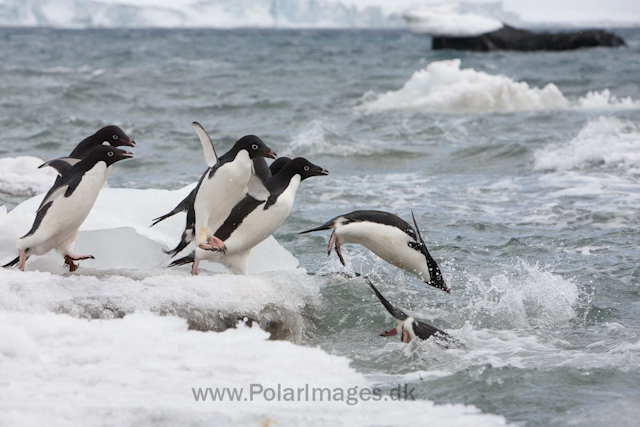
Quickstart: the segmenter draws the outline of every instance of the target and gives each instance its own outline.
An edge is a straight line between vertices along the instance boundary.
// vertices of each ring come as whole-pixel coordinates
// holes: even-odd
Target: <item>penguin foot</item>
[[[88,259],[95,259],[95,257],[91,255],[68,255],[72,260],[77,261]]]
[[[95,257],[91,255],[65,255],[64,260],[65,258],[65,265],[68,266],[70,272],[72,272],[76,271],[79,266],[79,265],[74,263],[73,261],[78,261],[88,259],[95,259]]]
[[[19,270],[24,271],[27,257],[26,258],[26,254],[24,250],[19,250]]]
[[[192,275],[198,275],[199,273],[198,267],[199,261],[199,259],[194,257],[194,261],[192,267]]]
[[[328,252],[327,250],[328,257],[331,253],[332,247],[335,245],[336,252],[342,265],[345,266],[345,262],[341,252],[341,245],[339,241],[339,239],[336,235],[334,230],[331,236],[328,247]]]
[[[397,334],[397,328],[395,327],[391,329],[380,334],[380,336],[386,337],[393,336]]]
[[[72,258],[68,255],[65,255],[64,259],[65,259],[64,265],[68,266],[70,272],[73,272],[77,270],[78,266],[78,265],[74,263]]]
[[[218,251],[224,253],[228,252],[225,243],[220,239],[214,236],[210,236],[208,240],[208,243],[204,243],[199,245],[200,248],[205,250]]]

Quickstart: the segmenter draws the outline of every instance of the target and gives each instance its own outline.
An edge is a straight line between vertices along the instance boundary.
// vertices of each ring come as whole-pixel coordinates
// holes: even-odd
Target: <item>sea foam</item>
[[[534,152],[534,168],[538,170],[567,170],[579,168],[598,167],[616,167],[632,172],[640,172],[640,128],[636,123],[614,117],[600,117],[587,123],[574,138],[563,144],[556,144],[539,149]]]
[[[567,99],[555,84],[550,83],[542,88],[532,87],[526,82],[519,82],[503,75],[493,75],[471,68],[461,69],[461,59],[434,61],[423,69],[415,72],[399,90],[366,97],[365,101],[359,108],[371,112],[377,111],[398,110],[469,113],[479,113],[542,110],[562,110],[571,108],[582,109],[625,109],[640,108],[640,102],[627,97],[623,98],[615,97],[606,89],[601,92],[590,92],[585,96],[574,101]]]

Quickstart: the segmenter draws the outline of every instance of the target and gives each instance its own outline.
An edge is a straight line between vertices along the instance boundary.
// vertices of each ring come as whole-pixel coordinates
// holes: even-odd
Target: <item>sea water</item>
[[[117,124],[137,142],[134,159],[115,164],[106,188],[78,236],[78,248],[96,254],[96,261],[84,261],[76,274],[65,273],[56,254],[29,261],[26,273],[0,271],[0,382],[3,416],[16,424],[69,419],[80,425],[110,421],[121,424],[198,422],[306,424],[447,425],[635,425],[640,414],[640,240],[640,31],[620,30],[628,48],[526,53],[430,51],[430,39],[403,31],[255,30],[97,30],[1,29],[0,42],[0,262],[15,257],[15,240],[29,229],[41,193],[47,190],[56,174],[36,169],[41,160],[67,155],[80,140],[105,125]],[[168,260],[159,249],[175,244],[180,236],[181,216],[156,230],[146,228],[151,219],[171,209],[206,168],[192,121],[199,121],[209,132],[220,155],[244,134],[257,134],[280,155],[303,156],[331,173],[302,182],[292,214],[272,240],[252,254],[253,276],[233,277],[213,268],[194,278],[186,268],[164,270]],[[360,247],[345,245],[346,269],[326,253],[329,233],[296,234],[356,208],[386,210],[409,220],[413,210],[424,238],[452,291],[448,295],[385,263]],[[268,402],[209,406],[194,402],[190,387],[239,386],[258,381],[268,384],[392,388],[404,383],[415,389],[416,402],[361,402],[353,407],[345,404]],[[377,335],[396,324],[357,273],[367,273],[392,304],[456,337],[460,343],[446,347],[431,341],[407,344]],[[265,341],[268,335],[253,326],[212,333],[246,317],[259,320],[264,328],[293,343]],[[60,403],[80,395],[85,399],[73,408]]]

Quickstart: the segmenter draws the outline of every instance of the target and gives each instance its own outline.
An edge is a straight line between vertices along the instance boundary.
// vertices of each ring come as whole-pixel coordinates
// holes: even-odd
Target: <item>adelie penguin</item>
[[[194,253],[173,262],[170,266],[174,266],[193,263],[192,274],[198,274],[198,263],[201,258],[226,265],[235,274],[247,274],[249,256],[251,249],[270,236],[281,226],[290,214],[300,182],[310,177],[328,175],[327,171],[303,158],[297,158],[288,162],[284,160],[279,162],[272,170],[277,170],[276,174],[266,182],[267,197],[259,200],[249,194],[234,207],[225,221],[215,232],[215,237],[223,241],[226,247],[226,252],[215,250],[207,250],[197,247]]]
[[[387,299],[380,293],[369,279],[365,278],[368,283],[380,301],[387,310],[396,320],[396,327],[379,334],[384,337],[399,335],[403,343],[407,343],[411,341],[416,337],[425,340],[435,335],[446,339],[450,341],[454,339],[445,332],[409,316],[401,310],[391,305]]]
[[[116,162],[134,157],[130,152],[109,146],[97,146],[83,159],[74,165],[64,169],[62,174],[45,196],[37,211],[35,220],[30,231],[18,240],[17,244],[19,256],[2,267],[12,267],[18,264],[20,269],[24,271],[26,260],[33,255],[43,255],[55,248],[65,259],[65,264],[69,266],[70,271],[75,271],[77,267],[74,261],[94,258],[90,255],[79,255],[75,253],[74,248],[75,239],[79,228],[90,212],[107,177],[109,167]]]
[[[431,256],[420,234],[415,218],[412,213],[415,229],[405,221],[393,214],[381,211],[369,210],[360,210],[336,217],[319,227],[301,232],[303,234],[317,231],[333,229],[328,248],[329,256],[334,245],[337,254],[344,267],[345,263],[341,251],[341,245],[350,243],[361,244],[384,260],[417,276],[429,285],[450,293],[449,289],[436,262]]]
[[[60,175],[84,158],[96,147],[102,145],[106,145],[114,147],[119,147],[124,146],[135,147],[135,143],[119,126],[110,125],[102,128],[92,135],[86,138],[78,144],[69,156],[48,161],[38,167],[41,168],[49,166],[57,170]]]
[[[184,249],[191,241],[195,240],[196,246],[206,249],[226,250],[224,243],[215,237],[213,233],[222,223],[229,214],[234,205],[244,197],[254,174],[253,159],[260,157],[276,158],[276,154],[259,138],[253,135],[245,136],[238,140],[228,152],[218,158],[213,143],[205,129],[198,123],[194,121],[193,125],[201,141],[206,162],[209,167],[202,176],[195,189],[169,213],[153,220],[152,226],[169,217],[181,212],[187,211],[186,225],[179,244],[172,250],[164,252],[174,255]],[[265,187],[259,183],[259,178],[254,177],[256,187]]]

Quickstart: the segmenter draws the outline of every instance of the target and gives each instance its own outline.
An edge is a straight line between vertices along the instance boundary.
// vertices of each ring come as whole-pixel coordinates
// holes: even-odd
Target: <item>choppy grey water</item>
[[[579,102],[592,90],[640,100],[640,30],[620,30],[630,47],[547,53],[471,53],[429,50],[429,39],[398,31],[135,30],[81,31],[0,29],[0,157],[32,155],[47,159],[64,155],[82,138],[105,124],[118,124],[138,142],[135,159],[124,163],[109,179],[112,187],[178,188],[198,179],[205,165],[191,123],[194,119],[207,127],[221,152],[246,133],[258,134],[281,155],[303,156],[328,169],[332,175],[303,182],[292,215],[275,237],[313,273],[342,271],[336,259],[326,257],[327,235],[297,236],[296,232],[355,209],[385,209],[408,219],[412,208],[453,293],[430,289],[358,248],[346,248],[349,270],[370,272],[390,300],[423,320],[458,336],[465,346],[446,349],[431,343],[408,345],[376,335],[391,326],[382,307],[360,280],[327,278],[321,306],[308,309],[304,345],[318,345],[329,352],[350,357],[353,366],[384,386],[406,381],[416,386],[418,397],[441,403],[466,403],[524,425],[635,425],[640,414],[640,280],[638,227],[640,223],[640,110],[611,102],[588,108]],[[554,82],[572,107],[559,110],[466,113],[409,108],[369,111],[366,103],[380,93],[399,90],[414,74],[431,62],[460,58],[464,67],[541,87]],[[15,206],[22,198],[0,194],[0,204]],[[466,91],[465,85],[452,85],[451,90]]]

